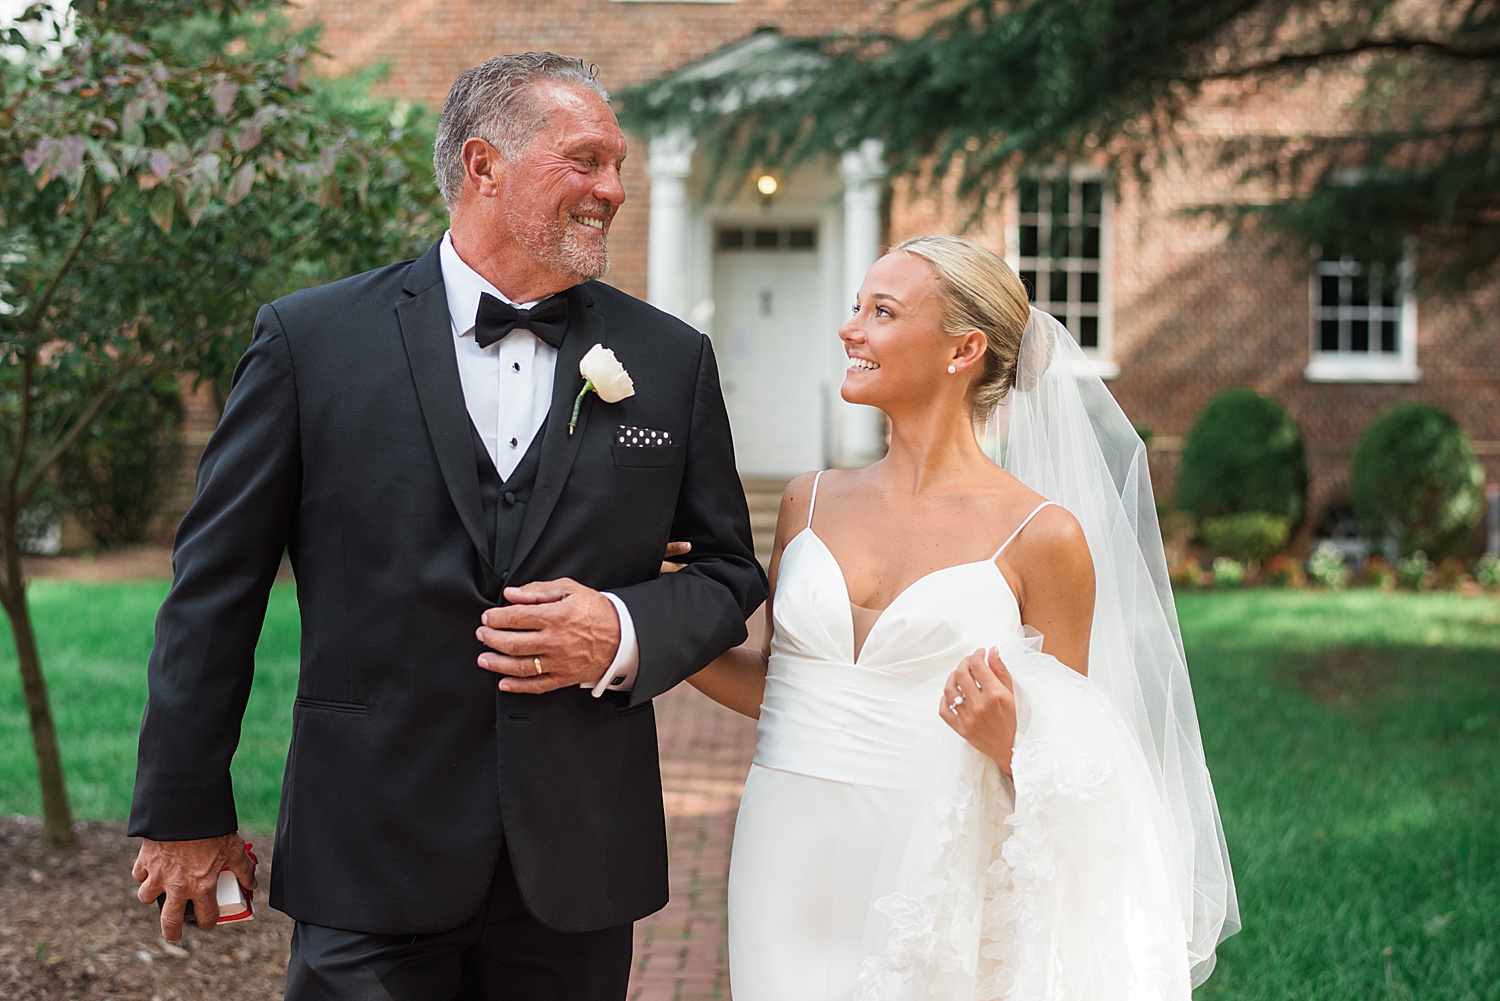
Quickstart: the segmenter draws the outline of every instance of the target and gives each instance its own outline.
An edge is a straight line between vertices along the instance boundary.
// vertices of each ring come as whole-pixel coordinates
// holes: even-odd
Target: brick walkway
[[[726,880],[734,821],[755,738],[755,722],[723,709],[684,683],[656,701],[670,853],[671,902],[661,912],[636,924],[634,965],[629,1001],[696,1001],[729,998],[726,929]]]

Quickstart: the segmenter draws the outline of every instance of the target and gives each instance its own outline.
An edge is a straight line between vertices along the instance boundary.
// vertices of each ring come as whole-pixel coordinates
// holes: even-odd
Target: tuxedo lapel
[[[483,519],[483,508],[473,447],[471,424],[459,375],[446,298],[436,246],[413,265],[405,289],[416,294],[398,304],[396,309],[425,424],[447,488],[464,527],[480,555],[492,587],[498,577],[488,558],[488,536]]]
[[[574,401],[584,382],[578,366],[585,353],[596,344],[606,344],[605,322],[585,290],[580,285],[569,291],[572,318],[557,356],[551,407],[545,427],[537,479],[525,516],[509,571],[514,572],[522,563],[539,538],[555,507],[577,455],[594,401],[594,393],[586,396],[581,406],[577,425],[571,435],[568,428]]]

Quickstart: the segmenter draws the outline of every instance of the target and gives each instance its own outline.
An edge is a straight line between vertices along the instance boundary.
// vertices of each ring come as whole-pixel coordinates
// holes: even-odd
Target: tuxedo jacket
[[[199,463],[197,499],[177,530],[173,586],[158,615],[129,834],[167,841],[220,836],[238,829],[230,775],[270,586],[286,551],[294,568],[302,624],[301,669],[277,832],[269,903],[300,921],[359,932],[411,934],[452,929],[478,909],[504,849],[531,914],[564,932],[601,929],[638,919],[668,902],[666,841],[652,700],[743,639],[746,619],[766,597],[709,340],[686,324],[605,284],[590,281],[569,291],[571,317],[561,348],[533,488],[508,566],[491,566],[471,424],[461,388],[437,246],[421,258],[294,294],[262,308],[219,424]],[[631,612],[640,647],[634,690],[602,697],[574,686],[542,695],[508,694],[477,664],[479,615],[501,601],[501,587],[564,577],[619,595]],[[595,343],[611,348],[633,377],[636,395],[613,405],[587,395],[573,435],[568,429],[583,354]],[[660,575],[663,547],[674,538],[693,543],[685,569]],[[666,432],[670,443],[638,448],[619,442],[621,426]]]

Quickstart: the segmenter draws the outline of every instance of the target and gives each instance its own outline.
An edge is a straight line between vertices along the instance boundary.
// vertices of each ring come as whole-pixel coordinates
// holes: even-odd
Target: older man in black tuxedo
[[[130,830],[145,839],[135,871],[143,902],[165,895],[163,934],[176,940],[189,899],[202,926],[217,918],[213,886],[222,866],[252,887],[229,777],[269,588],[285,550],[296,572],[303,625],[302,665],[278,828],[269,902],[296,919],[286,999],[620,999],[627,987],[633,922],[667,902],[666,848],[652,700],[746,637],[744,622],[765,597],[709,340],[685,324],[597,280],[605,271],[608,226],[625,197],[619,171],[627,146],[602,89],[580,60],[532,53],[494,58],[458,78],[445,105],[434,158],[452,228],[424,257],[286,297],[265,307],[200,470],[197,499],[178,531],[174,585],[159,614]],[[579,361],[595,344],[611,350],[633,379],[634,395],[610,402],[584,390]],[[669,538],[692,543],[681,573],[658,572]]]

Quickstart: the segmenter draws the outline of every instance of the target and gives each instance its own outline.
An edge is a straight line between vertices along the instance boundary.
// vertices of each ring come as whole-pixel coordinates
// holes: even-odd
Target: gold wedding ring
[[[540,676],[543,672],[541,661],[539,656],[533,658],[536,675]]]

